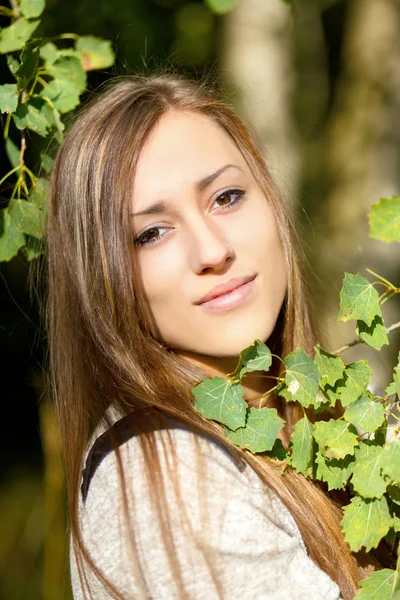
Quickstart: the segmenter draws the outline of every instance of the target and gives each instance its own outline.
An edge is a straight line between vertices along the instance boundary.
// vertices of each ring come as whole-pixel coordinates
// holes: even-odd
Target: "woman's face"
[[[139,271],[147,298],[165,344],[174,350],[216,357],[234,357],[257,338],[266,341],[273,329],[285,295],[287,279],[284,257],[273,212],[238,148],[226,132],[208,117],[187,112],[169,111],[160,121],[142,150],[135,175],[131,209]],[[236,290],[213,301],[201,303],[201,299],[216,287],[227,283]]]

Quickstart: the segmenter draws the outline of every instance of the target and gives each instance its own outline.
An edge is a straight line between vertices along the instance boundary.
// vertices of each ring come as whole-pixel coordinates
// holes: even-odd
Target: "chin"
[[[230,328],[228,331],[222,332],[218,335],[216,335],[215,329],[212,336],[208,336],[202,345],[201,343],[202,348],[197,350],[199,353],[219,357],[238,356],[242,350],[253,344],[257,338],[266,343],[275,326],[275,321],[267,323],[261,328],[259,321],[255,324],[248,324],[244,326],[237,324],[234,328]]]

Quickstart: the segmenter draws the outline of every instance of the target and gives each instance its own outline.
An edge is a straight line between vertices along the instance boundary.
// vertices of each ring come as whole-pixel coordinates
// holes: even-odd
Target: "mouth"
[[[231,309],[244,303],[254,290],[256,275],[253,275],[244,277],[232,279],[225,284],[216,287],[199,301],[197,304],[206,309],[216,311]]]

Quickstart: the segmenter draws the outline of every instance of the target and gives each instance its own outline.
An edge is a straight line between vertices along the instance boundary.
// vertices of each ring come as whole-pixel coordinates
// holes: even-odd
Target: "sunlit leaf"
[[[225,14],[232,10],[238,2],[240,0],[205,0],[206,5],[210,8],[211,11],[217,14]]]
[[[396,600],[392,595],[394,587],[395,577],[396,573],[394,570],[385,568],[374,572],[367,578],[360,581],[359,584],[362,589],[358,591],[353,600]]]
[[[398,436],[396,438],[387,442],[384,447],[382,454],[381,464],[383,472],[386,475],[396,484],[400,484],[400,441]]]
[[[336,421],[332,419],[329,421],[320,421],[315,424],[313,434],[315,439],[319,446],[321,452],[327,459],[339,459],[344,458],[348,455],[353,455],[355,448],[358,444],[357,433],[354,427],[350,424],[343,421]]]
[[[44,9],[45,5],[45,0],[20,0],[20,8],[25,17],[29,19],[35,18],[39,17],[42,13]]]
[[[345,486],[351,474],[354,461],[354,456],[347,456],[343,459],[332,459],[330,460],[323,456],[321,452],[317,452],[315,461],[317,466],[316,471],[316,479],[326,482],[328,486],[328,490],[337,489],[343,489]]]
[[[381,316],[377,315],[372,321],[371,325],[367,325],[364,321],[357,321],[356,334],[367,344],[375,349],[380,350],[383,345],[388,345],[389,343],[387,332],[385,327]]]
[[[241,379],[245,373],[259,370],[268,371],[272,363],[272,357],[269,349],[261,340],[257,339],[252,345],[246,348],[240,353],[239,362],[235,370],[232,375]]]
[[[388,395],[397,394],[400,399],[400,352],[399,352],[397,365],[395,366],[394,370],[393,381],[385,390]]]
[[[40,97],[32,97],[24,103],[19,105],[17,109],[13,114],[14,121],[18,129],[30,129],[45,138],[48,132],[54,124],[53,114],[51,109],[47,103]]]
[[[0,54],[9,53],[21,49],[25,43],[27,41],[38,26],[40,22],[39,20],[29,21],[23,18],[19,19],[9,26],[0,30]]]
[[[63,56],[56,59],[54,63],[48,65],[47,69],[55,80],[61,81],[65,82],[71,86],[74,86],[77,94],[81,94],[86,88],[87,81],[85,72],[83,69],[81,61],[74,56]]]
[[[18,252],[18,251],[25,243],[25,237],[19,228],[14,226],[11,222],[9,212],[8,214],[8,209],[0,209],[0,261],[8,261],[14,257]]]
[[[353,468],[353,475],[351,481],[356,492],[365,498],[379,498],[386,492],[387,482],[382,472],[382,467],[381,462],[383,453],[381,447],[375,445],[367,440],[361,442],[359,447],[355,450],[355,462]]]
[[[325,395],[330,399],[332,403],[336,400],[339,400],[343,406],[347,406],[358,399],[362,395],[367,393],[367,387],[369,384],[372,374],[371,369],[366,360],[361,360],[347,365],[342,380],[337,381],[334,387],[326,386],[324,390]]]
[[[196,410],[202,414],[206,418],[215,420],[225,425],[233,431],[240,427],[244,427],[246,422],[247,403],[243,399],[244,390],[240,384],[233,383],[222,377],[216,377],[203,381],[192,389],[193,394],[196,400],[195,405]]]
[[[359,274],[354,274],[345,273],[343,285],[340,295],[340,307],[338,320],[345,321],[352,319],[364,321],[367,325],[371,325],[376,315],[381,316],[381,310],[379,304],[379,296],[378,292],[372,284],[365,278]]]
[[[32,202],[24,200],[17,200],[13,199],[9,204],[8,208],[12,225],[20,229],[22,232],[40,239],[43,235],[44,229],[44,217],[43,212]]]
[[[320,405],[320,401],[317,395],[319,387],[320,376],[318,369],[313,360],[305,353],[303,349],[297,349],[292,352],[283,360],[286,368],[285,379],[285,383],[287,387],[286,393],[283,394],[287,400],[297,401],[305,407],[313,405]]]
[[[385,417],[383,404],[377,401],[373,401],[368,395],[364,395],[348,406],[344,414],[344,419],[366,432],[373,432],[381,426]]]
[[[79,105],[80,101],[79,94],[75,85],[66,81],[52,80],[41,90],[40,95],[48,98],[59,112],[63,114],[73,110]]]
[[[76,48],[80,53],[82,58],[83,68],[87,71],[94,69],[104,69],[113,65],[115,61],[115,55],[110,41],[92,36],[81,36],[76,43]]]
[[[17,107],[18,103],[18,95],[19,97],[17,86],[16,84],[5,84],[0,86],[0,113],[11,113],[15,111]]]
[[[291,438],[291,445],[290,464],[299,472],[307,476],[312,474],[312,461],[313,439],[312,434],[314,426],[305,416],[295,424]]]
[[[327,385],[334,386],[337,381],[343,376],[345,366],[340,356],[328,352],[324,350],[317,344],[315,348],[316,352],[314,360],[320,373],[321,378],[320,382],[321,386]]]
[[[272,408],[250,408],[247,415],[245,427],[241,427],[232,432],[228,428],[224,428],[226,436],[236,445],[248,449],[253,453],[268,451],[273,447],[279,431],[284,425],[285,421],[279,417],[276,409]]]
[[[388,532],[392,524],[392,519],[390,514],[385,496],[383,496],[379,499],[364,499],[357,496],[352,498],[351,503],[343,508],[344,515],[341,522],[345,537],[352,551],[356,552],[364,546],[368,553],[372,548],[376,548],[380,541]]]
[[[377,203],[372,206],[369,214],[370,232],[370,236],[378,239],[387,243],[395,241],[400,241],[400,197],[393,197],[389,198],[383,198]]]

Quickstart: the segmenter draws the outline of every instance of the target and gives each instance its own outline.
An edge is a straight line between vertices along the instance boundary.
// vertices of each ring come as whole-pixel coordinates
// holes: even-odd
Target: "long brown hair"
[[[70,129],[57,155],[52,172],[47,242],[48,252],[48,285],[47,306],[51,383],[62,435],[71,531],[80,570],[83,556],[115,597],[120,597],[93,563],[82,542],[79,525],[78,500],[83,457],[90,437],[112,404],[123,416],[137,410],[153,408],[219,440],[233,455],[249,463],[264,483],[277,493],[296,521],[311,557],[339,586],[345,600],[355,597],[358,565],[344,540],[340,527],[340,512],[318,487],[289,468],[283,475],[277,462],[263,455],[255,455],[236,447],[225,437],[219,424],[203,418],[195,409],[191,388],[207,375],[161,345],[158,331],[140,284],[136,266],[128,207],[136,165],[142,148],[160,118],[169,110],[191,111],[208,116],[227,132],[238,146],[275,214],[285,254],[288,274],[287,296],[273,336],[283,356],[299,346],[311,353],[315,341],[293,225],[253,137],[227,102],[222,102],[208,84],[189,80],[176,74],[162,73],[121,78],[108,83],[81,112]],[[148,430],[140,439],[146,458],[146,475],[156,491],[154,498],[162,498],[162,482],[155,468],[158,453],[149,424],[158,418],[150,409],[146,415]],[[281,404],[289,432],[300,415],[295,403]],[[161,522],[168,520],[158,505],[154,507]],[[172,560],[173,575],[179,579],[179,566]],[[122,487],[126,477],[119,459]],[[172,444],[166,451],[173,455],[176,451]]]

